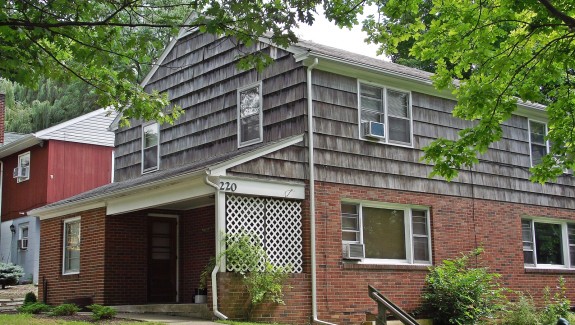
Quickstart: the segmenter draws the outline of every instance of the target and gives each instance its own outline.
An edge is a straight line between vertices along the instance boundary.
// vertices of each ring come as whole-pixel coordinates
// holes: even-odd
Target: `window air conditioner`
[[[29,177],[29,168],[27,167],[15,167],[13,173],[13,178],[25,178]]]
[[[364,245],[362,244],[344,244],[344,259],[363,259],[365,255],[364,249]]]
[[[21,239],[19,240],[18,241],[18,248],[21,250],[27,250],[28,246],[28,239]]]
[[[363,133],[365,137],[380,139],[384,139],[385,137],[385,127],[383,123],[375,122],[373,121],[363,122]]]

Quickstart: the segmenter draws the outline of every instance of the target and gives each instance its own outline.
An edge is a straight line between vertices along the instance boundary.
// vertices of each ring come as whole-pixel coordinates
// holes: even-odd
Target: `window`
[[[243,88],[238,90],[238,94],[237,98],[238,104],[238,147],[246,146],[255,143],[261,142],[263,138],[262,115],[262,87],[261,82],[258,84]]]
[[[18,165],[16,169],[14,171],[14,178],[16,178],[17,183],[18,183],[29,180],[30,178],[30,152],[25,152],[27,153],[21,154],[18,157]]]
[[[390,263],[431,264],[431,247],[429,221],[429,212],[427,208],[387,204],[381,205],[377,204],[373,205],[362,203],[341,203],[342,216],[342,241],[345,251],[350,245],[363,247],[363,256],[359,256],[361,260],[371,263]]]
[[[547,124],[530,120],[529,121],[530,147],[531,161],[531,165],[534,166],[542,162],[542,157],[549,153],[549,146],[548,141],[544,140],[547,133]]]
[[[79,273],[80,269],[80,245],[81,241],[80,232],[80,218],[72,218],[64,221],[64,237],[63,250],[64,248],[63,257],[63,274],[74,274]]]
[[[142,128],[142,173],[153,171],[158,169],[159,161],[159,126],[156,122],[151,124],[145,125]]]
[[[29,238],[28,231],[29,231],[28,224],[24,224],[19,226],[19,232],[18,249],[25,250],[27,250],[28,246],[28,236]]]
[[[529,219],[522,219],[522,233],[524,262],[525,266],[530,267],[556,268],[560,267],[575,268],[575,225],[561,221]]]
[[[384,143],[404,145],[412,146],[412,121],[410,97],[410,93],[393,89],[379,87],[363,83],[359,83],[360,94],[359,98],[360,112],[360,138],[374,140]]]

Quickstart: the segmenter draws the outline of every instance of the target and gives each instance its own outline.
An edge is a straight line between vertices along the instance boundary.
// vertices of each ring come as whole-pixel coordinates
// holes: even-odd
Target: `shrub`
[[[26,305],[26,304],[35,303],[37,302],[37,299],[36,295],[32,292],[28,292],[25,296],[23,304]]]
[[[116,310],[110,307],[96,304],[93,304],[86,307],[93,312],[92,317],[95,320],[105,319],[109,319],[115,316],[117,312]]]
[[[75,315],[80,309],[77,305],[73,304],[61,304],[60,306],[54,307],[50,313],[51,316],[68,316]]]
[[[20,313],[31,314],[37,314],[41,312],[46,312],[50,311],[51,307],[43,303],[38,302],[34,302],[32,303],[24,304],[18,308],[18,312]]]
[[[0,284],[3,290],[8,285],[13,285],[17,284],[19,280],[24,274],[23,268],[21,266],[10,263],[0,263]]]
[[[506,306],[506,310],[501,313],[500,317],[500,325],[533,325],[540,324],[539,314],[535,306],[532,298],[520,295],[518,301],[510,303]]]
[[[426,290],[423,296],[426,306],[434,319],[434,324],[474,324],[484,318],[489,317],[502,308],[505,297],[502,289],[497,283],[498,274],[488,272],[488,268],[480,267],[469,267],[470,257],[478,257],[483,249],[478,249],[459,258],[451,260],[444,260],[440,265],[428,268],[430,272],[426,278]]]
[[[266,253],[262,246],[258,237],[243,233],[227,235],[225,239],[227,248],[223,253],[225,256],[229,265],[244,266],[244,268],[237,271],[242,277],[243,283],[247,290],[249,295],[249,305],[247,311],[248,320],[251,317],[251,312],[254,306],[267,301],[280,304],[284,304],[283,297],[283,289],[285,280],[287,279],[291,270],[290,266],[275,266],[270,262]]]
[[[542,311],[541,315],[541,319],[542,323],[547,324],[555,324],[560,317],[566,318],[569,314],[570,310],[570,301],[566,297],[566,292],[565,281],[563,277],[559,277],[557,290],[552,295],[551,289],[547,287],[544,290],[544,300],[545,306]]]

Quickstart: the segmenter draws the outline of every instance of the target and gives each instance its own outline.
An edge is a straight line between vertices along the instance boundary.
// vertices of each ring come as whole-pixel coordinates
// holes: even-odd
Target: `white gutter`
[[[315,58],[312,64],[307,69],[307,95],[308,117],[308,136],[309,182],[310,204],[311,250],[312,285],[312,308],[313,322],[328,325],[335,325],[335,324],[319,320],[317,317],[317,291],[316,240],[315,201],[315,184],[314,161],[313,128],[313,102],[312,79],[312,70],[319,62],[317,58]]]
[[[204,179],[205,183],[210,186],[215,188],[216,193],[215,198],[216,202],[215,203],[216,225],[215,229],[216,233],[216,264],[211,274],[212,284],[212,302],[213,314],[220,319],[225,320],[229,318],[221,313],[218,309],[218,301],[217,278],[217,274],[219,270],[220,264],[220,258],[221,254],[220,251],[219,246],[221,242],[219,238],[219,213],[221,212],[219,206],[219,197],[220,193],[219,186],[209,180],[209,172],[210,171],[206,170],[206,175]]]

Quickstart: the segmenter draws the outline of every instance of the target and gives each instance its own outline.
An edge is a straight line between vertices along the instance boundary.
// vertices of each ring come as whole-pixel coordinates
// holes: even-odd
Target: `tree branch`
[[[562,21],[568,26],[571,31],[575,31],[575,18],[569,16],[562,12],[556,8],[547,0],[538,0],[551,14]]]

